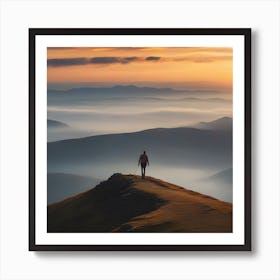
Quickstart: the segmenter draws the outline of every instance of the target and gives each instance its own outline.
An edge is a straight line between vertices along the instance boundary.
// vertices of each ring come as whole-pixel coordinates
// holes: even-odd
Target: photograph
[[[47,160],[48,232],[232,232],[232,48],[77,48],[48,48],[48,74],[47,111],[48,155]]]
[[[250,158],[246,158],[245,143],[249,144],[250,126],[245,132],[246,110],[250,111],[249,65],[245,65],[246,60],[244,44],[245,35],[249,37],[249,30],[209,30],[210,37],[204,30],[181,29],[171,41],[172,30],[165,31],[141,30],[118,30],[120,34],[110,33],[110,30],[82,29],[79,35],[76,30],[30,29],[31,44],[31,73],[36,73],[31,80],[31,109],[36,121],[31,133],[34,137],[32,148],[36,170],[36,181],[30,187],[31,234],[30,239],[35,249],[35,231],[50,239],[37,245],[55,246],[68,245],[96,246],[132,245],[163,246],[167,245],[197,246],[218,245],[225,246],[236,245],[236,249],[245,250],[249,248],[248,234],[250,223],[248,214],[250,207],[249,188]],[[145,243],[149,236],[162,236],[161,243]],[[89,236],[91,241],[71,241],[72,235],[77,240],[83,240],[84,236]],[[179,243],[170,243],[170,239],[176,239],[179,233]],[[219,235],[223,237],[226,243],[218,243]],[[236,242],[236,235],[240,239],[241,243]],[[232,209],[238,209],[235,216]],[[65,236],[68,241],[61,242]],[[108,233],[110,240],[106,243]]]

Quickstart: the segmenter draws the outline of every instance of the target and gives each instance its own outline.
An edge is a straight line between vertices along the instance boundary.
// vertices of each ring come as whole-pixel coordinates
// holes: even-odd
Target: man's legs
[[[146,165],[145,164],[141,164],[141,169],[142,179],[145,178],[145,171]]]

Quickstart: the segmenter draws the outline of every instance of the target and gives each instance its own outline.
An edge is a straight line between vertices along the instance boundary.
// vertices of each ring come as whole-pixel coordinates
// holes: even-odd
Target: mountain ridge
[[[145,149],[152,157],[154,163],[173,164],[171,165],[182,164],[192,166],[208,165],[207,162],[210,161],[212,166],[214,161],[218,167],[231,165],[231,155],[232,135],[231,131],[221,131],[203,130],[187,127],[181,127],[179,128],[173,128],[151,129],[138,132],[114,134],[91,136],[82,138],[70,139],[53,142],[48,142],[48,167],[57,166],[49,171],[54,173],[54,170],[60,170],[56,168],[65,163],[71,163],[75,165],[88,164],[98,165],[111,163],[115,165],[119,162],[121,157],[123,163],[131,164],[137,155]]]
[[[232,204],[193,191],[187,190],[182,187],[151,177],[147,177],[143,180],[140,176],[129,174],[128,176],[118,173],[113,175],[107,180],[102,182],[94,188],[90,190],[52,204],[48,205],[48,232],[232,232]]]
[[[152,93],[161,92],[174,92],[181,93],[186,91],[184,91],[171,88],[167,88],[147,87],[143,86],[143,87],[132,85],[114,85],[116,86],[106,87],[79,87],[67,89],[51,89],[47,90],[50,92],[63,93],[74,93],[80,91],[78,92],[86,93],[93,92],[91,93],[102,92],[102,93],[107,92],[113,91],[120,92],[148,92]]]
[[[63,122],[55,120],[49,119],[47,119],[47,127],[50,128],[58,128],[65,127],[69,127],[69,125]]]
[[[194,131],[197,130],[197,131],[202,130],[209,130],[211,129],[206,126],[218,123],[219,123],[225,120],[228,122],[232,122],[232,118],[228,117],[222,117],[209,122],[201,122],[197,124],[193,125],[184,126],[170,127],[158,127],[145,129],[129,132],[113,133],[109,133],[93,135],[76,138],[72,138],[59,140],[48,142],[51,143],[62,141],[68,141],[82,139],[87,139],[95,137],[113,135],[119,135],[132,134],[145,132],[154,131],[173,130],[182,129],[186,129],[186,128]],[[230,130],[231,126],[225,130]],[[66,126],[68,126],[67,123]],[[224,129],[219,129],[222,130]]]
[[[212,121],[208,122],[201,122],[195,125],[194,127],[200,129],[217,130],[232,130],[232,125],[233,119],[230,117],[221,117],[223,118],[216,119]]]

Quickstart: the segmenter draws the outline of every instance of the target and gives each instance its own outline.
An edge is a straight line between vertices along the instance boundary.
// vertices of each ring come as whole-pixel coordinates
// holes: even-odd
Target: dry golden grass
[[[156,210],[146,214],[135,217],[126,224],[131,227],[131,231],[138,232],[148,232],[152,231],[159,232],[232,232],[232,204],[218,200],[213,198],[193,191],[187,190],[181,187],[156,179],[151,177],[147,177],[143,180],[140,176],[133,176],[133,187],[138,190],[152,194],[160,199],[165,201],[166,203]]]
[[[53,204],[48,207],[48,230],[51,232],[198,232],[232,232],[232,204],[218,200],[209,196],[185,189],[181,187],[150,177],[143,179],[139,176],[133,175],[124,175],[118,174],[91,190],[74,196],[57,203]]]

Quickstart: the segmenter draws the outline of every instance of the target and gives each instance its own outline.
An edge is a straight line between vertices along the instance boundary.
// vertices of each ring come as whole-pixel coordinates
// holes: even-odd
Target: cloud
[[[187,61],[197,63],[210,63],[218,61],[229,60],[233,59],[231,55],[222,55],[224,56],[218,55],[199,55],[195,55],[197,56],[182,57],[174,58],[173,61],[179,62],[183,61]]]
[[[79,65],[94,64],[101,64],[105,65],[116,64],[128,64],[134,62],[156,61],[160,60],[160,57],[153,56],[145,57],[146,58],[134,56],[127,57],[105,56],[101,56],[103,57],[82,58],[84,57],[78,58],[62,58],[48,59],[48,66],[51,67],[75,66]]]
[[[68,66],[83,65],[88,63],[88,62],[86,58],[59,58],[55,59],[48,59],[47,62],[48,66],[53,67]]]
[[[119,63],[119,59],[116,57],[95,57],[93,58],[89,59],[90,63],[95,64],[108,64]]]
[[[206,63],[218,61],[229,60],[233,59],[232,58],[232,56],[207,56],[209,57],[205,56],[207,57],[198,57],[194,59],[194,62],[199,63]]]
[[[191,54],[198,53],[203,53],[211,55],[211,54],[216,53],[221,53],[232,54],[233,49],[229,47],[187,47],[183,49],[185,49],[187,53]]]
[[[56,58],[48,59],[48,67],[62,67],[84,65],[91,64],[104,65],[119,64],[123,64],[123,65],[132,63],[137,62],[168,62],[172,61],[179,62],[207,63],[211,63],[216,61],[227,60],[231,60],[233,56],[229,55],[210,55],[212,56],[206,55],[194,55],[196,56],[180,57],[171,57],[149,56],[145,57],[133,56],[124,57],[114,56],[101,56],[86,58],[87,57],[67,58]]]
[[[135,56],[131,57],[95,57],[90,59],[90,63],[95,64],[112,64],[116,63],[123,64],[127,64],[132,62],[142,60],[138,57]]]
[[[162,58],[161,57],[155,56],[148,56],[150,57],[146,57],[145,60],[148,61],[158,61]]]
[[[135,61],[137,61],[142,60],[138,57],[134,56],[130,57],[126,57],[124,58],[124,62],[129,63]]]

